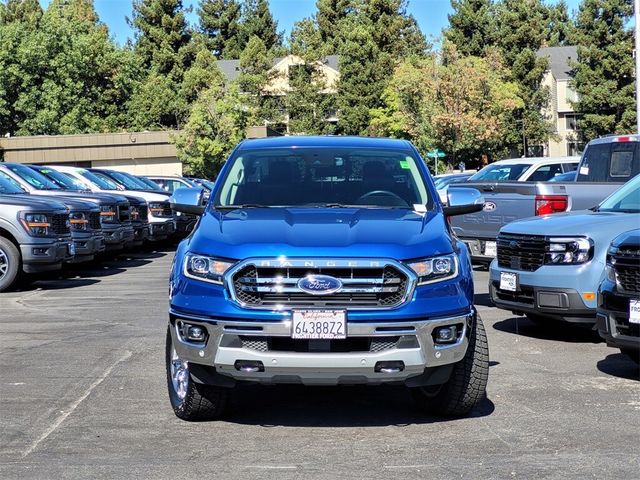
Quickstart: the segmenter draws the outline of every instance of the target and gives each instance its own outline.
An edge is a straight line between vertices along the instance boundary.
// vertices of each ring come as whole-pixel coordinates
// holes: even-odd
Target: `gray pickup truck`
[[[22,272],[29,273],[37,273],[61,268],[63,262],[71,260],[74,254],[74,244],[71,237],[69,211],[65,205],[47,197],[34,197],[24,194],[22,190],[8,182],[0,179],[0,292],[11,288],[19,278]]]
[[[473,263],[488,264],[496,257],[496,238],[501,227],[516,220],[555,213],[588,209],[594,207],[628,180],[640,172],[640,136],[634,135],[602,137],[590,142],[585,150],[580,163],[575,181],[565,182],[464,182],[464,188],[473,188],[480,191],[486,202],[482,211],[452,218],[451,225],[454,233],[468,246]],[[450,190],[455,190],[459,186],[451,186]]]

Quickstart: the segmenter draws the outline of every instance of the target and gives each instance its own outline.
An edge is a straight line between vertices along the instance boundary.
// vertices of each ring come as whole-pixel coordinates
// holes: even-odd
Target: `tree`
[[[547,42],[549,46],[557,46],[572,45],[575,38],[575,25],[569,14],[567,5],[565,0],[560,0],[557,4],[548,6],[548,25]]]
[[[178,158],[184,163],[186,171],[191,174],[201,176],[216,176],[231,151],[244,136],[248,122],[247,113],[241,101],[240,96],[235,85],[227,89],[219,85],[214,86],[202,92],[193,105],[187,122],[182,131],[173,140],[177,149]]]
[[[126,104],[132,89],[131,58],[126,51],[118,49],[111,40],[106,26],[100,22],[90,0],[53,0],[41,16],[38,6],[26,1],[14,6],[31,7],[21,10],[21,15],[4,16],[5,23],[0,25],[0,119],[2,130],[14,134],[61,134],[112,131],[122,127],[126,120]]]
[[[633,55],[634,42],[632,30],[628,26],[633,13],[633,2],[629,0],[584,0],[579,9],[576,25],[576,36],[578,47],[578,61],[574,64],[575,74],[572,84],[578,94],[578,100],[575,104],[576,112],[580,115],[578,127],[583,140],[589,140],[605,134],[635,132],[634,66]]]
[[[444,33],[445,39],[454,44],[461,55],[483,56],[488,48],[494,45],[496,33],[495,17],[492,0],[451,0],[453,13],[448,15],[449,27]]]
[[[245,47],[253,36],[258,37],[264,44],[268,51],[281,45],[282,41],[282,36],[277,31],[277,23],[270,12],[267,0],[245,0],[243,7],[243,14],[241,28],[241,33],[243,42],[242,46]]]
[[[43,12],[38,0],[8,0],[6,4],[0,4],[0,24],[8,24],[14,22],[22,22],[26,25],[33,25],[37,23],[42,16]]]
[[[317,10],[315,21],[320,38],[322,43],[326,45],[330,54],[337,52],[338,47],[337,43],[340,38],[340,29],[339,27],[344,19],[355,13],[358,4],[357,0],[317,0],[316,6]]]
[[[173,79],[179,81],[186,66],[181,55],[181,49],[189,43],[191,34],[188,30],[182,0],[133,0],[133,19],[128,22],[134,28],[136,40],[135,47],[136,53],[141,57],[146,68],[155,70],[159,75],[171,75]]]
[[[451,163],[462,159],[471,164],[483,154],[494,156],[502,153],[504,135],[512,112],[524,104],[518,94],[517,83],[507,81],[508,73],[495,53],[485,58],[459,55],[453,44],[444,43],[442,58],[432,55],[424,59],[407,59],[397,67],[390,82],[383,95],[385,102],[384,106],[373,111],[370,134],[411,139],[423,154],[435,147],[446,152]]]
[[[367,2],[358,3],[354,12],[348,14],[339,25],[340,39],[338,43],[340,59],[340,81],[338,87],[337,103],[339,111],[339,132],[358,135],[366,133],[370,119],[370,109],[382,106],[381,93],[385,88],[389,79],[389,72],[393,71],[396,62],[411,55],[424,56],[428,46],[413,17],[406,15],[406,0],[374,0]]]
[[[547,43],[549,10],[540,0],[502,0],[497,6],[497,44],[506,65],[510,66],[512,77],[520,86],[520,94],[524,102],[523,108],[515,113],[510,130],[505,141],[513,147],[520,145],[523,130],[527,146],[543,144],[549,138],[551,129],[542,112],[549,100],[549,91],[542,86],[543,76],[548,66],[548,60],[537,56],[537,51]],[[522,154],[527,154],[528,147]]]
[[[241,37],[241,6],[239,2],[235,0],[201,0],[198,11],[200,26],[200,30],[210,39],[209,43],[210,47],[217,58],[238,59],[243,49],[243,40]]]

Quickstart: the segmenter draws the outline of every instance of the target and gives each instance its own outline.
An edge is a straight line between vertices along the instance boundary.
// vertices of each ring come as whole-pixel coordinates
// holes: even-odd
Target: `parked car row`
[[[143,243],[164,240],[172,236],[185,237],[195,225],[195,217],[173,212],[168,201],[169,193],[152,181],[126,173],[105,169],[89,169],[65,166],[52,166],[0,163],[0,292],[11,288],[23,273],[36,273],[59,269],[65,263],[89,262],[102,252],[140,247]]]
[[[640,136],[612,136],[594,140],[588,144],[573,182],[521,185],[513,183],[465,184],[466,191],[454,186],[448,193],[451,197],[472,190],[484,195],[484,210],[452,219],[452,229],[468,246],[473,260],[491,261],[489,287],[492,302],[499,308],[526,316],[534,322],[560,328],[569,323],[595,325],[608,344],[619,348],[638,362],[640,353],[640,193]]]

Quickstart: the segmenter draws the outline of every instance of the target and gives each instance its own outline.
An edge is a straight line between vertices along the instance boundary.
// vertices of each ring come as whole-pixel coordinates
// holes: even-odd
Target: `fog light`
[[[187,330],[187,339],[193,341],[204,341],[205,337],[205,335],[204,331],[201,327],[195,326],[189,326]]]
[[[178,330],[180,335],[184,341],[198,343],[204,343],[207,338],[207,331],[205,327],[198,325],[190,324],[179,320],[178,325]]]
[[[457,338],[457,329],[455,325],[447,326],[436,329],[435,336],[435,342],[440,344],[445,343],[450,343],[454,342]]]

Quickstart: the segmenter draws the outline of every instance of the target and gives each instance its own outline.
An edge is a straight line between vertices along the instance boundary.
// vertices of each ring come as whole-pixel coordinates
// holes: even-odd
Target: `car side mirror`
[[[205,206],[203,200],[203,188],[187,188],[183,187],[175,190],[172,196],[168,199],[172,209],[176,212],[199,216],[203,214],[205,210]]]
[[[482,210],[484,206],[484,198],[480,192],[474,188],[456,187],[449,188],[447,193],[448,205],[443,207],[443,211],[446,217],[461,215],[478,212]]]

